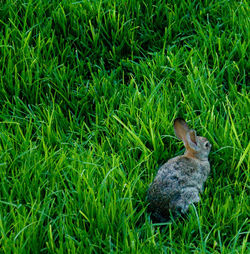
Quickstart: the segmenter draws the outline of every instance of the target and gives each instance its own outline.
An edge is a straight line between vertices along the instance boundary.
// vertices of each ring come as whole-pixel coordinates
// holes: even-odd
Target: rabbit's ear
[[[187,138],[187,134],[190,130],[184,119],[180,118],[176,118],[174,121],[174,130],[177,137],[183,141],[186,146],[187,141],[186,136]]]
[[[187,132],[186,139],[189,147],[194,150],[197,151],[198,149],[197,142],[197,138],[195,130],[191,130]]]

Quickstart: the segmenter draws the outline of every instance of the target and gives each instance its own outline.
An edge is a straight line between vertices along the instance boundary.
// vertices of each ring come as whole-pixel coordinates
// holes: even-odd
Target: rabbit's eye
[[[209,147],[209,143],[207,141],[205,144],[206,149],[207,148]]]

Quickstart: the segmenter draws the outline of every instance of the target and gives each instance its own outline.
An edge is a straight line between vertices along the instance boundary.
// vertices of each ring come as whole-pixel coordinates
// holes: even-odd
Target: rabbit
[[[174,218],[187,212],[190,205],[200,201],[199,193],[203,193],[203,185],[209,175],[210,169],[210,165],[208,158],[212,145],[210,143],[205,137],[197,136],[195,130],[190,129],[185,121],[181,118],[176,118],[174,121],[174,130],[177,137],[182,140],[186,149],[184,155],[175,157],[169,160],[159,168],[157,174],[149,188],[147,194],[147,198],[149,202],[149,209],[153,222],[167,222],[170,218],[170,212]]]

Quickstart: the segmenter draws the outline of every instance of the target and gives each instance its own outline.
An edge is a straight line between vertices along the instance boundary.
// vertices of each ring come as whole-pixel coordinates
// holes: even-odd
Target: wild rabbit
[[[149,204],[149,208],[153,221],[160,222],[164,222],[169,219],[170,211],[175,216],[185,213],[188,209],[189,205],[200,201],[199,194],[203,192],[203,185],[207,178],[210,171],[210,165],[208,160],[208,156],[211,149],[211,144],[205,137],[197,136],[195,131],[190,129],[185,121],[180,118],[174,119],[174,130],[177,137],[183,141],[186,149],[184,155],[173,158],[168,161],[159,169],[155,178],[148,190],[147,197]]]

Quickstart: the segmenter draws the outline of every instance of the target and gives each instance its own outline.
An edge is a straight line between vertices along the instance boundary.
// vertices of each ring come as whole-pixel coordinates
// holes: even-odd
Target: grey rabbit
[[[210,171],[210,166],[208,158],[211,148],[211,144],[205,137],[197,136],[195,130],[190,129],[185,121],[185,120],[178,118],[174,120],[174,130],[177,137],[183,141],[186,149],[184,155],[178,156],[168,160],[165,164],[160,167],[154,180],[150,186],[147,193],[147,198],[149,202],[149,209],[153,221],[160,222],[164,222],[169,219],[170,211],[174,217],[175,217],[188,211],[189,205],[200,201],[199,193],[203,193],[203,185],[207,178]]]

